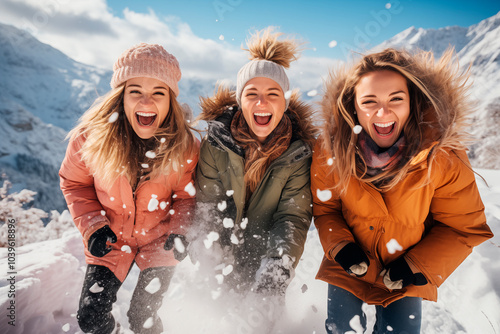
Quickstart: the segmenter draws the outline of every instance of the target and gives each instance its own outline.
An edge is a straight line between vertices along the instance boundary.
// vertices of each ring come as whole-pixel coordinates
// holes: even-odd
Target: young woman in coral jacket
[[[77,317],[80,327],[84,332],[111,333],[116,326],[111,311],[117,292],[134,262],[141,270],[128,313],[130,327],[135,332],[159,333],[163,331],[161,321],[156,313],[161,305],[163,293],[167,290],[176,264],[185,256],[186,234],[194,211],[195,194],[193,178],[198,156],[198,142],[194,137],[185,119],[183,111],[176,99],[181,72],[176,58],[159,45],[142,43],[125,51],[115,63],[110,92],[94,104],[82,117],[79,124],[71,132],[67,153],[60,170],[61,187],[74,221],[83,236],[87,266]]]

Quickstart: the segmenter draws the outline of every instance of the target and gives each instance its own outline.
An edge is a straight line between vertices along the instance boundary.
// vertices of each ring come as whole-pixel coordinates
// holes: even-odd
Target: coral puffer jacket
[[[85,248],[86,263],[106,266],[123,282],[134,260],[141,270],[152,267],[177,265],[172,250],[166,251],[163,246],[169,234],[173,233],[185,235],[194,212],[195,194],[193,177],[198,158],[198,153],[186,161],[184,173],[179,180],[177,172],[154,179],[141,181],[134,192],[126,176],[120,176],[108,190],[103,185],[102,180],[93,176],[81,158],[80,150],[85,139],[81,135],[70,142],[59,173],[61,184],[61,188],[75,223],[82,235]],[[101,258],[92,256],[87,248],[88,239],[95,231],[108,224],[119,240],[112,245],[112,251]]]

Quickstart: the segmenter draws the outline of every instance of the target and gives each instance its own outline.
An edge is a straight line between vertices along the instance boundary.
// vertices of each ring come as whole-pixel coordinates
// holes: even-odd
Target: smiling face
[[[242,92],[241,101],[241,108],[245,119],[250,129],[252,136],[262,143],[274,130],[281,120],[285,111],[286,101],[282,90],[278,83],[271,79],[263,77],[257,77],[248,81]]]
[[[148,139],[152,137],[158,128],[163,122],[168,114],[170,105],[170,99],[169,88],[164,82],[152,78],[140,77],[127,80],[124,92],[124,108],[127,119],[137,135],[143,139]]]
[[[368,73],[362,76],[355,88],[355,106],[360,124],[380,148],[387,148],[394,144],[400,135],[409,117],[410,111],[410,102],[408,89],[406,79],[400,74],[396,72],[388,70],[383,70]]]

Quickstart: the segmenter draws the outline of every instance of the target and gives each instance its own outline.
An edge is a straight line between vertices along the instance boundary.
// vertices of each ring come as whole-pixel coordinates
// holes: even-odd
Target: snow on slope
[[[0,332],[5,334],[60,333],[80,333],[75,317],[85,269],[81,236],[74,228],[59,239],[30,244],[18,248],[16,254],[16,327],[9,326],[5,314],[10,301],[8,297],[7,249],[0,249],[0,268],[5,268],[1,271],[0,288]],[[439,289],[438,303],[423,302],[423,321],[422,334],[491,334],[500,333],[500,239],[500,170],[477,170],[488,181],[489,187],[477,177],[479,189],[486,208],[488,223],[495,234],[494,238],[475,248],[473,252]],[[178,266],[160,312],[166,333],[181,334],[189,333],[246,334],[264,322],[269,311],[276,313],[276,309],[268,307],[264,310],[246,308],[245,313],[236,313],[237,309],[242,307],[242,300],[220,297],[214,300],[211,293],[200,282],[196,266],[187,259]],[[300,261],[294,278],[287,292],[285,311],[273,331],[293,334],[324,333],[324,320],[326,316],[326,283],[314,279],[323,254],[316,230],[310,229],[304,254]],[[126,314],[138,275],[138,268],[134,267],[118,293],[118,300],[113,309],[114,316],[122,325],[126,333],[130,333]],[[373,324],[373,307],[367,310],[369,323]]]

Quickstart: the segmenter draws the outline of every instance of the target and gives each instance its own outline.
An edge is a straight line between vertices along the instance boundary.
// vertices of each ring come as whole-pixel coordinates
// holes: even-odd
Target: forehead
[[[377,93],[390,93],[401,90],[407,92],[407,82],[405,77],[399,73],[394,71],[386,70],[370,72],[362,76],[358,82],[355,88],[355,92],[359,94],[363,94],[368,92]]]
[[[156,87],[161,87],[168,88],[168,85],[167,85],[163,82],[157,79],[148,77],[137,77],[135,78],[127,79],[126,86],[132,86],[130,85],[145,87],[143,88]]]
[[[281,88],[279,84],[275,81],[269,78],[263,77],[257,77],[252,79],[247,82],[244,88],[244,90],[253,89],[261,90],[272,89],[277,89],[281,90]]]

